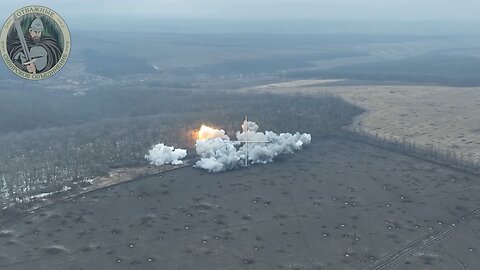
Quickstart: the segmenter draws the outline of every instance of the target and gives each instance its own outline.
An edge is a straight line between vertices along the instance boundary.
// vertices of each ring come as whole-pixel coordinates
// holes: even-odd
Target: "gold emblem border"
[[[46,79],[56,74],[66,63],[70,55],[71,45],[71,39],[70,32],[67,25],[63,19],[58,13],[47,7],[36,5],[30,5],[16,10],[6,21],[0,31],[0,54],[8,69],[10,69],[13,73],[22,78],[29,80],[41,80]],[[45,15],[54,20],[60,28],[63,35],[63,52],[58,63],[48,71],[37,74],[31,74],[20,69],[16,66],[10,58],[7,51],[7,38],[8,32],[11,28],[14,22],[14,15],[20,18],[25,15],[34,13]]]

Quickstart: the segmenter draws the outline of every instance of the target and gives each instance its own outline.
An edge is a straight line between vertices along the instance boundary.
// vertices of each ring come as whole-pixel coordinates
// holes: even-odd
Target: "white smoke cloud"
[[[150,163],[158,166],[166,164],[171,164],[175,165],[184,164],[181,160],[187,155],[187,151],[184,149],[174,149],[174,147],[166,146],[162,143],[156,145],[151,149],[149,150],[149,154],[144,157],[151,162]]]
[[[274,158],[282,154],[289,154],[301,149],[305,145],[311,143],[311,135],[305,133],[301,134],[297,131],[295,134],[287,133],[277,134],[269,131],[265,132],[258,132],[259,127],[256,123],[245,121],[242,125],[242,132],[236,132],[237,141],[231,141],[223,130],[217,130],[216,134],[223,135],[205,139],[200,139],[196,141],[196,151],[201,159],[193,166],[205,169],[211,172],[219,172],[245,166],[245,160],[248,151],[248,164],[273,162]],[[248,144],[242,143],[249,140]]]

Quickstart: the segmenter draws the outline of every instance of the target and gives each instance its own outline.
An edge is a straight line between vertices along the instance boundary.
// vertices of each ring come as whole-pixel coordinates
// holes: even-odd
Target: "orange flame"
[[[217,130],[208,126],[204,125],[203,124],[198,132],[198,139],[203,140],[204,140],[216,137],[215,136],[215,134]]]
[[[195,131],[192,133],[193,137],[199,140],[205,140],[219,137],[223,137],[225,134],[226,133],[222,130],[218,129],[205,125],[201,125],[200,129]]]

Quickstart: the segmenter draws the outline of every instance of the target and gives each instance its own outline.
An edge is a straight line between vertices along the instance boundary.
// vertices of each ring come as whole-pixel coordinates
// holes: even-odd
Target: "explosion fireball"
[[[196,144],[196,152],[200,156],[200,160],[195,163],[194,167],[206,169],[210,172],[219,172],[247,166],[253,164],[273,162],[273,159],[279,155],[286,154],[291,154],[295,151],[301,150],[303,146],[311,142],[311,135],[306,133],[301,134],[297,131],[295,134],[287,133],[283,133],[277,134],[271,131],[261,132],[258,131],[259,127],[256,123],[245,119],[242,125],[242,131],[237,131],[236,134],[237,141],[231,141],[229,137],[225,135],[225,131],[202,125],[198,133]]]
[[[197,139],[200,140],[204,140],[216,138],[224,138],[225,136],[225,132],[226,131],[213,128],[206,125],[202,125],[198,131],[197,135]]]
[[[213,172],[220,172],[247,166],[250,164],[263,164],[271,162],[279,155],[291,154],[302,149],[303,147],[311,142],[311,135],[306,133],[282,133],[278,134],[270,131],[262,132],[258,131],[259,127],[256,123],[245,119],[242,125],[242,131],[237,131],[235,135],[237,140],[231,140],[224,130],[202,125],[199,130],[193,133],[196,142],[195,146],[197,155],[201,158],[195,163],[194,167],[201,168]],[[187,154],[186,149],[176,149],[170,146],[166,146],[162,143],[154,146],[145,157],[153,164],[157,165],[170,164],[178,165],[182,163],[181,159],[185,158]]]

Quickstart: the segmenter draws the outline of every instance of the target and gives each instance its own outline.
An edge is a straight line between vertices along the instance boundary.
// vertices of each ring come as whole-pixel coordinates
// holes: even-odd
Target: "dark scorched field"
[[[23,217],[0,224],[0,269],[193,269],[197,270],[206,269],[397,269],[480,269],[480,230],[479,207],[480,197],[478,177],[365,144],[339,139],[326,139],[317,141],[295,155],[282,157],[272,164],[252,166],[246,169],[214,174],[188,167],[118,185],[59,203]]]

